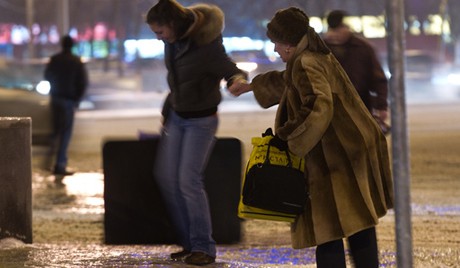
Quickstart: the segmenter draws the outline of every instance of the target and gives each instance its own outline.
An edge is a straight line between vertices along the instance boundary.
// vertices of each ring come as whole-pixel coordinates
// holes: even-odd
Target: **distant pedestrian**
[[[88,77],[86,67],[79,57],[72,53],[72,49],[74,42],[70,36],[64,36],[61,40],[62,51],[52,56],[46,67],[44,75],[45,79],[50,82],[51,88],[50,94],[51,98],[50,103],[53,122],[53,131],[51,145],[51,152],[55,153],[55,157],[53,171],[54,175],[60,175],[64,176],[73,174],[73,172],[67,169],[68,158],[67,151],[70,143],[74,121],[75,112],[78,107],[80,102],[84,95],[88,85]]]
[[[163,107],[163,128],[158,146],[154,173],[177,235],[179,243],[183,250],[170,254],[173,260],[184,260],[186,264],[205,265],[215,262],[216,248],[212,233],[211,215],[206,192],[204,186],[204,172],[215,143],[215,136],[218,125],[218,106],[221,101],[220,83],[224,78],[229,85],[246,80],[247,74],[236,67],[235,63],[230,60],[225,51],[222,35],[224,23],[224,14],[216,5],[200,4],[186,8],[173,0],[160,0],[147,14],[146,21],[157,38],[163,41],[165,46],[165,64],[168,72],[167,77],[170,90]]]
[[[347,13],[341,10],[334,10],[329,13],[327,17],[328,29],[323,38],[329,48],[345,70],[366,106],[380,124],[384,132],[388,132],[390,129],[385,123],[388,112],[388,81],[383,70],[372,45],[365,39],[352,32],[350,28],[344,23],[344,19]]]
[[[279,10],[267,25],[267,35],[274,44],[275,50],[286,64],[286,69],[282,71],[272,71],[257,75],[250,84],[235,84],[228,89],[235,97],[251,90],[261,106],[266,108],[279,104],[275,121],[275,133],[279,140],[285,141],[290,151],[305,158],[305,175],[309,196],[304,211],[291,226],[292,244],[294,248],[316,247],[316,260],[318,268],[346,268],[346,262],[343,238],[347,239],[355,268],[375,268],[379,266],[377,241],[375,225],[393,206],[393,187],[386,138],[360,98],[345,72],[321,38],[309,24],[309,17],[300,9],[292,7]]]

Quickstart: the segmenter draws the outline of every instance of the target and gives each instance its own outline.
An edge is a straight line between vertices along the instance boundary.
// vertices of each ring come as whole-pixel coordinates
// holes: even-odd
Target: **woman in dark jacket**
[[[208,201],[204,187],[203,174],[215,142],[215,135],[218,125],[217,109],[221,100],[220,83],[223,78],[229,83],[246,80],[247,74],[237,68],[235,64],[228,57],[223,46],[222,33],[224,22],[224,14],[217,6],[201,4],[185,8],[173,0],[160,0],[147,14],[146,21],[159,40],[163,40],[165,45],[165,62],[168,72],[167,78],[170,91],[163,108],[164,123],[157,154],[154,172],[177,234],[182,251],[170,255],[172,259],[184,259],[187,264],[203,265],[215,262],[216,252],[215,242],[212,237],[211,221]]]
[[[275,50],[286,64],[286,70],[270,72],[256,76],[250,85],[242,85],[236,84],[229,88],[230,92],[236,96],[252,90],[259,104],[266,108],[279,103],[275,123],[275,134],[282,140],[286,141],[290,150],[297,155],[305,157],[305,175],[310,197],[307,201],[305,210],[291,226],[292,243],[294,248],[302,248],[316,246],[316,258],[318,267],[346,268],[343,238],[348,240],[355,267],[377,268],[379,264],[375,226],[393,205],[393,191],[386,138],[359,96],[342,67],[309,23],[309,19],[305,13],[296,7],[278,11],[268,25],[267,35],[275,45]]]

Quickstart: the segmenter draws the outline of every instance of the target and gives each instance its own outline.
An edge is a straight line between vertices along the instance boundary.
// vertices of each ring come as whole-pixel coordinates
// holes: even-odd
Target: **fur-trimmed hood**
[[[225,17],[223,11],[219,7],[215,5],[205,4],[196,4],[187,8],[191,11],[195,18],[194,22],[189,29],[184,35],[183,37],[191,37],[197,45],[204,45],[209,43],[215,39],[222,34],[225,25],[224,22]]]

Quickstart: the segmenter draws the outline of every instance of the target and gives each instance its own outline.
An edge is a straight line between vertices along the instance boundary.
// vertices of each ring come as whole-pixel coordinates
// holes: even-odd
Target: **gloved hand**
[[[275,147],[282,151],[286,151],[288,150],[288,146],[287,142],[281,139],[276,135],[270,140],[270,145]]]

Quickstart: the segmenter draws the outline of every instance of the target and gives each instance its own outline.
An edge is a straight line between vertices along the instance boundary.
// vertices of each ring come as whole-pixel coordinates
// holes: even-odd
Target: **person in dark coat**
[[[68,148],[71,138],[74,121],[75,112],[78,107],[80,102],[84,95],[88,85],[88,77],[85,65],[78,56],[72,54],[72,48],[74,44],[73,38],[67,35],[63,37],[61,41],[62,51],[52,56],[45,69],[44,76],[47,81],[49,81],[51,87],[50,94],[51,98],[50,102],[53,122],[53,132],[51,146],[51,151],[56,151],[56,156],[53,173],[57,175],[70,175],[74,173],[67,169],[68,158],[67,153]]]
[[[204,265],[215,262],[216,252],[215,242],[212,237],[212,224],[207,196],[204,186],[204,172],[214,145],[218,122],[218,106],[221,101],[220,83],[223,78],[230,84],[244,82],[248,75],[236,67],[227,55],[223,43],[222,33],[224,25],[224,15],[221,9],[214,5],[202,4],[185,7],[173,0],[161,0],[150,9],[145,20],[157,38],[163,41],[165,46],[165,64],[168,70],[167,79],[170,90],[163,107],[163,127],[157,150],[156,162],[154,166],[154,175],[161,192],[176,232],[179,243],[183,250],[170,254],[173,260],[184,260],[187,264]]]
[[[326,44],[345,70],[366,106],[381,126],[384,133],[389,132],[389,127],[386,123],[388,111],[388,80],[377,57],[375,50],[368,41],[352,32],[351,30],[343,21],[347,13],[341,10],[334,10],[329,13],[327,17],[328,29],[323,38]]]
[[[250,84],[235,84],[228,89],[235,97],[251,90],[260,105],[265,108],[278,104],[275,122],[275,137],[286,142],[290,151],[297,155],[305,158],[305,179],[308,186],[309,197],[304,211],[291,226],[292,247],[297,248],[316,247],[316,255],[317,267],[346,267],[343,237],[349,242],[352,258],[356,267],[375,268],[379,267],[377,242],[375,226],[393,205],[393,184],[386,138],[371,114],[364,104],[344,70],[320,37],[310,25],[308,16],[300,9],[292,7],[279,10],[267,25],[267,35],[275,45],[275,50],[286,64],[286,69],[282,71],[272,71],[257,75]]]

